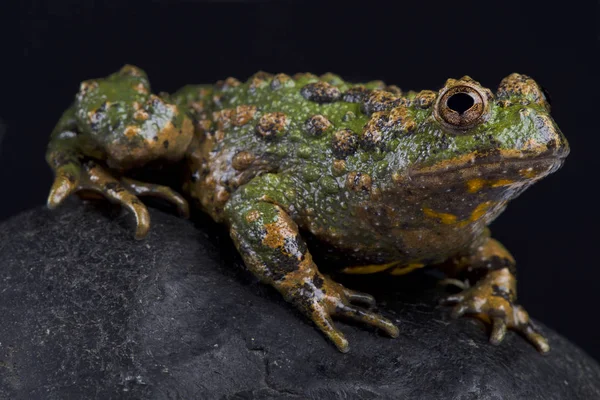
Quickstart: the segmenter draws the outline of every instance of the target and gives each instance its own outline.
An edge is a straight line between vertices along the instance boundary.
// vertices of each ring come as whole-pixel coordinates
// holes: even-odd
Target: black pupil
[[[448,99],[447,103],[447,107],[455,111],[459,114],[463,114],[463,113],[471,108],[474,104],[474,100],[469,94],[465,93],[455,93]]]

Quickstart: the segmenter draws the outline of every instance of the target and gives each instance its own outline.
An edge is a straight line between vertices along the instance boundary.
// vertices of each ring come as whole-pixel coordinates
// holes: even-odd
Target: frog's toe
[[[540,353],[547,353],[551,350],[547,339],[541,334],[536,331],[530,323],[528,326],[522,329],[521,332],[537,349]]]
[[[338,330],[335,326],[330,316],[323,312],[319,312],[314,314],[313,315],[313,321],[319,330],[321,330],[334,344],[340,352],[345,353],[349,352],[349,344],[343,333]]]
[[[396,338],[399,334],[399,330],[392,322],[378,314],[352,305],[340,305],[336,311],[336,315],[342,317],[354,320],[380,329],[391,337]]]
[[[100,166],[92,162],[90,162],[85,165],[86,174],[82,177],[79,189],[88,190],[100,193],[109,200],[125,207],[134,214],[136,221],[136,239],[141,239],[147,235],[150,227],[150,215],[145,205],[132,193]]]
[[[490,343],[497,345],[503,340],[506,334],[507,328],[506,321],[499,317],[493,317],[492,320],[492,331],[490,335]]]
[[[451,295],[444,297],[439,301],[440,305],[453,305],[459,303],[464,300],[464,296],[460,293],[458,294]]]
[[[150,226],[150,216],[146,206],[137,199],[137,197],[127,192],[116,192],[111,189],[106,191],[104,194],[108,199],[125,207],[134,214],[136,221],[136,228],[135,239],[143,239],[148,233]]]
[[[121,181],[133,194],[140,196],[152,196],[160,198],[170,202],[176,206],[179,214],[185,218],[189,218],[190,212],[188,202],[179,194],[170,188],[166,186],[142,182],[127,178],[122,178]]]
[[[548,341],[536,328],[534,324],[531,320],[526,310],[521,305],[516,305],[513,312],[515,321],[515,329],[537,348],[538,352],[545,353],[549,352],[550,348]]]
[[[348,298],[350,302],[362,304],[371,307],[375,306],[376,304],[375,298],[372,295],[344,288],[344,295]]]
[[[53,209],[60,205],[67,197],[77,190],[79,182],[79,178],[77,175],[68,173],[59,169],[56,173],[56,177],[51,188],[47,201],[47,206],[51,209]]]
[[[492,326],[492,331],[490,337],[490,343],[496,345],[500,344],[505,337],[507,329],[510,328],[516,331],[524,337],[541,353],[545,353],[549,352],[550,348],[548,341],[545,337],[536,330],[532,322],[527,318],[521,320],[518,315],[515,322],[511,322],[511,318],[501,317],[495,317],[491,318]],[[513,312],[515,315],[524,312],[523,308],[520,306],[516,306]]]

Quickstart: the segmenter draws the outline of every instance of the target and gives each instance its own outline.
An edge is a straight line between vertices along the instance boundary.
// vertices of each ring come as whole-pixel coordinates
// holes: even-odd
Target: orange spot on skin
[[[505,179],[500,179],[496,181],[493,181],[491,184],[492,187],[498,187],[510,185],[514,183],[514,181],[513,180]]]
[[[480,178],[477,178],[467,181],[467,185],[468,191],[470,193],[475,193],[481,190],[485,185],[485,180]]]
[[[332,172],[336,175],[340,175],[346,172],[346,161],[344,160],[339,160],[337,159],[333,161],[332,168]]]
[[[454,214],[438,212],[433,210],[429,208],[423,208],[423,213],[427,216],[433,218],[437,218],[441,223],[449,225],[453,225],[455,224],[460,227],[464,227],[470,223],[477,221],[486,214],[489,208],[495,203],[491,201],[487,201],[480,204],[473,210],[469,218],[464,220],[458,220],[458,217]]]
[[[443,224],[455,224],[457,221],[457,216],[452,214],[447,213],[437,212],[429,208],[423,208],[423,211],[426,216],[434,218],[438,218]]]
[[[133,126],[127,126],[124,132],[125,136],[130,137],[130,138],[137,135],[139,133],[140,129],[139,127]]]
[[[297,233],[292,227],[293,223],[289,217],[283,213],[279,213],[276,221],[265,225],[264,227],[266,232],[262,242],[265,245],[274,249],[280,248],[283,254],[290,256],[287,252],[283,251],[286,239],[295,237]]]
[[[257,109],[255,106],[244,105],[240,105],[233,109],[225,109],[213,112],[213,120],[218,124],[218,128],[222,130],[230,127],[231,126],[242,126],[246,124],[253,119]]]
[[[473,211],[469,220],[472,222],[479,220],[481,217],[485,215],[488,210],[488,209],[495,203],[491,201],[487,201],[478,205]]]
[[[505,186],[512,184],[515,181],[507,179],[501,179],[493,181],[481,179],[482,178],[474,178],[466,182],[467,188],[469,193],[474,193],[478,192],[485,187],[488,186],[493,188]]]
[[[141,110],[137,110],[134,114],[134,118],[139,121],[144,121],[148,119],[149,118],[149,114],[145,111],[140,109]]]

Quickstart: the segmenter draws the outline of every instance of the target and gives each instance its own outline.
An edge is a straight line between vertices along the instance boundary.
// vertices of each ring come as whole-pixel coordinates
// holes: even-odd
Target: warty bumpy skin
[[[512,74],[502,80],[495,94],[468,76],[448,80],[439,91],[403,92],[399,87],[378,81],[352,85],[331,73],[318,76],[306,72],[292,76],[259,72],[243,83],[232,77],[212,85],[189,85],[172,94],[152,94],[146,73],[128,64],[108,77],[83,82],[72,106],[62,116],[51,136],[46,159],[56,175],[47,203],[54,208],[73,192],[85,195],[94,191],[129,209],[136,216],[136,237],[143,238],[150,226],[149,214],[140,196],[158,196],[173,203],[183,217],[189,214],[188,200],[229,229],[232,238],[247,267],[264,282],[271,285],[300,310],[343,352],[349,349],[348,341],[334,324],[333,317],[350,318],[376,327],[395,338],[399,330],[392,322],[373,311],[374,297],[344,287],[319,271],[302,232],[309,232],[320,242],[344,255],[336,272],[355,274],[403,274],[429,265],[441,269],[465,290],[444,300],[454,305],[452,316],[472,314],[492,325],[490,342],[500,344],[508,328],[518,331],[542,353],[550,350],[547,341],[533,326],[526,311],[516,303],[515,261],[508,251],[491,237],[487,227],[504,209],[507,203],[532,184],[558,169],[569,152],[567,141],[551,117],[549,100],[539,85],[526,75]],[[166,185],[135,178],[164,167],[173,172]]]

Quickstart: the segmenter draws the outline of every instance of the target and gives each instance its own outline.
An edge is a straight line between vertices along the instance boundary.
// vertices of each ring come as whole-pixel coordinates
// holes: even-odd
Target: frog
[[[83,81],[71,106],[64,112],[51,134],[45,157],[55,176],[46,205],[53,209],[74,193],[85,197],[94,193],[129,210],[135,218],[135,238],[142,239],[150,229],[150,216],[142,198],[157,197],[173,205],[181,216],[188,217],[193,206],[226,228],[246,268],[262,282],[273,287],[342,352],[349,351],[349,341],[333,320],[347,319],[394,338],[400,335],[399,327],[377,310],[374,296],[342,286],[332,277],[336,274],[399,276],[424,267],[436,269],[462,290],[442,298],[452,317],[472,316],[489,324],[489,342],[500,345],[509,330],[516,331],[542,353],[550,351],[549,343],[517,300],[516,262],[506,248],[491,236],[488,225],[500,215],[508,203],[537,181],[560,169],[569,152],[569,143],[551,116],[548,93],[528,75],[513,73],[502,79],[495,93],[468,76],[448,79],[439,90],[406,91],[382,81],[351,83],[334,74],[297,73],[293,75],[258,72],[243,82],[231,76],[214,84],[189,84],[174,92],[153,94],[147,74],[137,66],[127,65],[106,77]],[[308,238],[345,255],[345,262],[336,265],[331,273],[316,265]],[[168,167],[167,182],[157,182],[151,173],[141,180],[138,173]]]

